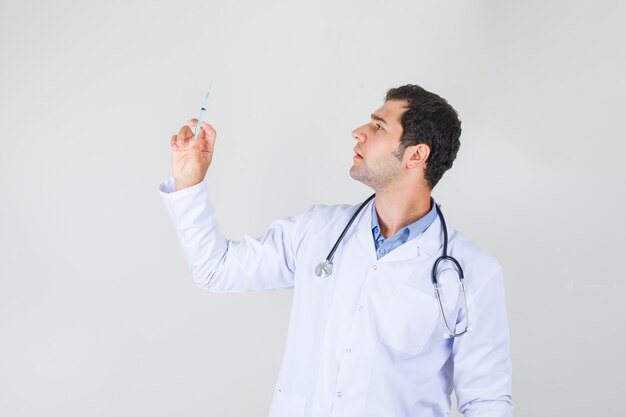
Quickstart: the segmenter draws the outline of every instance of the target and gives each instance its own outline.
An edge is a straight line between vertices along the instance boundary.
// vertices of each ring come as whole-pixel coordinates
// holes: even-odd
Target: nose
[[[366,137],[366,135],[362,128],[365,126],[362,126],[352,131],[352,136],[356,141],[361,143],[365,141]]]

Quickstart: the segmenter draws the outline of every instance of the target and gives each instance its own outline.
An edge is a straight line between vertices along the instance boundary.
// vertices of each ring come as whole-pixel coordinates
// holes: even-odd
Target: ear
[[[405,152],[405,157],[408,157],[407,166],[410,169],[420,167],[424,168],[429,157],[430,153],[430,147],[425,144],[416,144],[418,145],[408,146]]]

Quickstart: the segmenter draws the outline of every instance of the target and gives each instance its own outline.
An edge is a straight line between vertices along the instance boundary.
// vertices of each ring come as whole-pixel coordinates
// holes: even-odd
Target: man
[[[219,232],[203,181],[212,158],[216,134],[210,125],[202,123],[198,143],[194,145],[192,129],[198,121],[192,120],[171,138],[173,177],[161,184],[161,194],[175,227],[194,279],[200,286],[217,292],[254,291],[294,288],[294,297],[284,357],[269,417],[407,417],[446,416],[450,409],[450,394],[454,387],[459,409],[466,417],[502,417],[511,415],[511,367],[502,275],[498,262],[449,226],[446,240],[444,219],[430,193],[457,155],[461,126],[456,112],[443,98],[412,84],[389,90],[383,105],[372,114],[370,122],[352,131],[356,144],[350,175],[375,190],[375,199],[366,203],[337,247],[330,276],[323,277],[319,265],[357,210],[351,206],[315,206],[297,217],[274,222],[260,240],[247,237],[238,242],[229,241]],[[449,258],[437,264],[440,299],[436,295],[431,279],[434,262],[444,254],[456,258],[458,267]],[[459,284],[460,266],[465,276],[465,293]]]

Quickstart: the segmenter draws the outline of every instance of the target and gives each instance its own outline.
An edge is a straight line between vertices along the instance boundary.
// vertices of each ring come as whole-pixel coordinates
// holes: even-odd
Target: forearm
[[[171,221],[175,228],[179,243],[187,262],[189,270],[195,282],[202,288],[210,288],[212,279],[226,255],[228,243],[220,231],[214,217],[214,210],[208,199],[208,193],[203,182],[177,191],[173,177],[160,184],[160,193]]]
[[[293,241],[297,226],[297,219],[287,219],[275,221],[261,238],[246,236],[239,241],[227,240],[220,231],[214,215],[214,210],[209,201],[206,186],[202,183],[174,192],[174,180],[170,178],[161,184],[161,195],[175,229],[194,281],[201,287],[216,292],[235,292],[272,290],[289,288],[293,286],[295,254],[293,248]]]
[[[511,388],[512,378],[510,352],[509,332],[505,305],[503,281],[499,266],[480,288],[475,288],[469,308],[470,331],[454,342],[453,352],[454,366],[454,383],[459,410],[467,417],[510,417],[513,410]]]

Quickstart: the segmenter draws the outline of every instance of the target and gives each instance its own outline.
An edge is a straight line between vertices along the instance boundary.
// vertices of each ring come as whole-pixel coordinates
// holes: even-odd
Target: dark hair
[[[396,155],[401,159],[403,154],[407,147],[422,143],[430,146],[430,154],[426,163],[425,178],[429,186],[432,190],[446,171],[451,168],[460,147],[461,123],[455,110],[445,99],[418,86],[409,84],[396,88],[389,89],[384,100],[408,100],[408,107],[402,116],[401,121],[403,132]]]

